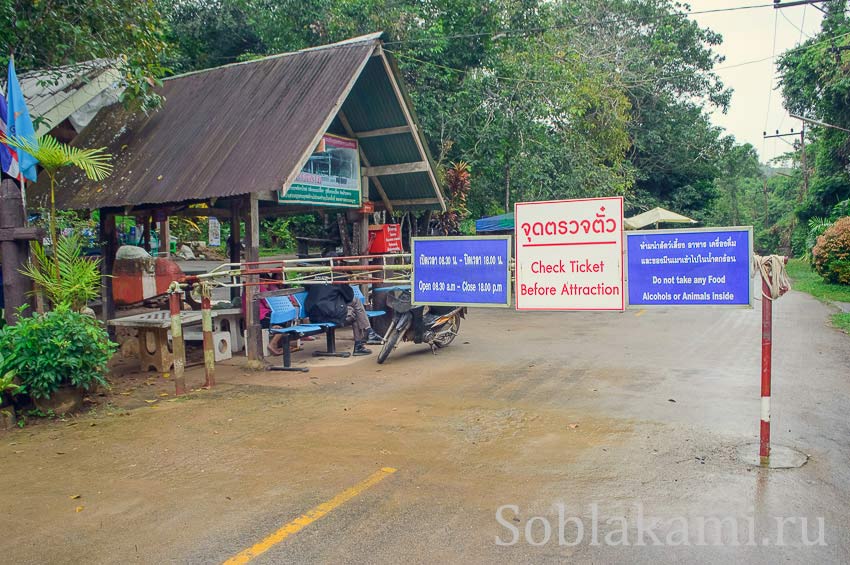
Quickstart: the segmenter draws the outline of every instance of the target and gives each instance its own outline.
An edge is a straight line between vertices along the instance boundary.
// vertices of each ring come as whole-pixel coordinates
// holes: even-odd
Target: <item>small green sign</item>
[[[279,203],[293,203],[311,205],[360,208],[361,204],[361,193],[359,187],[353,188],[344,188],[293,183],[284,196],[279,192],[278,199]]]

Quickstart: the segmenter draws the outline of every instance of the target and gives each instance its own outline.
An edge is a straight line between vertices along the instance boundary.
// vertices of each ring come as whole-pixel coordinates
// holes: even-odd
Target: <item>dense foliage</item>
[[[77,0],[72,3],[11,1],[0,26],[8,44],[17,46],[19,65],[31,68],[126,54],[127,81],[142,90],[128,92],[144,99],[161,74],[187,72],[333,42],[380,30],[385,32],[385,49],[399,65],[433,155],[442,169],[460,160],[469,164],[470,182],[466,205],[471,218],[505,212],[517,201],[624,194],[627,215],[661,205],[708,224],[755,225],[757,249],[773,252],[803,251],[808,217],[825,215],[835,203],[850,196],[845,170],[848,153],[845,134],[836,130],[813,131],[809,162],[815,164],[809,194],[801,194],[801,172],[786,171],[793,179],[760,167],[752,147],[738,145],[709,122],[709,110],[727,108],[731,94],[711,69],[723,60],[713,50],[723,39],[687,16],[688,6],[675,0],[493,1],[471,0],[318,0],[306,3],[300,0]],[[822,34],[782,57],[783,91],[789,108],[846,126],[847,100],[842,61],[849,28],[843,0],[830,2]],[[289,246],[299,222],[268,220],[264,226],[264,246]],[[310,231],[326,232],[317,222]]]
[[[828,282],[833,283],[850,284],[850,217],[845,217],[838,220],[817,239],[817,243],[812,250],[813,268]]]
[[[402,0],[390,3],[373,0],[321,0],[316,2],[253,0],[188,0],[177,3],[158,0],[169,26],[167,38],[175,47],[168,65],[181,72],[327,43],[378,30],[386,32],[386,49],[399,64],[433,154],[441,165],[461,161],[469,162],[472,178],[468,204],[472,217],[504,212],[516,201],[579,196],[625,194],[629,211],[636,212],[660,204],[701,217],[717,195],[712,182],[719,171],[716,162],[727,146],[706,115],[708,106],[726,107],[730,95],[710,69],[721,59],[711,50],[721,38],[687,17],[684,6],[672,0],[623,0],[486,2],[466,0]]]
[[[780,58],[779,69],[782,74],[781,86],[786,108],[793,113],[846,129],[850,129],[850,83],[847,72],[847,65],[850,60],[850,22],[846,0],[834,0],[823,5],[826,12],[820,33],[809,39],[798,48],[787,52]],[[797,217],[797,229],[795,233],[795,251],[802,254],[809,218],[828,216],[834,206],[850,196],[850,134],[840,129],[807,125],[806,167],[809,174],[808,191],[803,190],[803,183],[798,196]],[[795,149],[795,161],[802,167],[800,146]]]
[[[62,304],[53,311],[19,319],[15,325],[0,329],[0,375],[13,374],[20,380],[22,391],[36,398],[47,398],[62,385],[69,385],[88,389],[96,384],[108,385],[105,379],[106,364],[118,345],[109,340],[106,332],[98,320],[72,310]]]
[[[16,66],[19,73],[31,70],[52,70],[60,74],[59,67],[84,63],[101,58],[112,60],[121,73],[126,87],[123,95],[127,101],[133,101],[146,108],[156,107],[161,99],[152,91],[166,71],[163,65],[167,46],[163,35],[166,25],[152,0],[85,0],[63,1],[39,0],[0,0],[0,44],[3,54],[0,58],[5,66],[7,54],[14,51]]]

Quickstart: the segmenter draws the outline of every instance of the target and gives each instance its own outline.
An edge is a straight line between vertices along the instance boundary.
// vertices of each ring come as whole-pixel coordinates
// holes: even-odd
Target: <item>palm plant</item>
[[[818,237],[823,234],[826,230],[832,226],[834,222],[826,218],[818,217],[813,217],[808,220],[808,229],[806,237],[806,249],[805,258],[810,259],[812,250],[817,243]]]
[[[53,248],[54,261],[50,261],[44,247],[38,243],[32,243],[33,257],[20,271],[32,279],[44,292],[47,297],[54,306],[66,305],[75,311],[80,311],[89,301],[98,298],[100,283],[100,259],[84,257],[82,253],[83,243],[79,234],[71,234],[57,240]]]
[[[112,172],[111,155],[105,152],[105,148],[87,149],[80,149],[60,142],[51,136],[45,134],[35,142],[29,139],[18,137],[7,137],[2,141],[8,145],[35,157],[50,179],[50,213],[49,224],[50,240],[54,248],[53,258],[56,276],[61,276],[61,270],[58,256],[56,252],[58,237],[56,226],[55,193],[56,173],[62,168],[68,166],[74,166],[82,170],[90,180],[101,181]]]

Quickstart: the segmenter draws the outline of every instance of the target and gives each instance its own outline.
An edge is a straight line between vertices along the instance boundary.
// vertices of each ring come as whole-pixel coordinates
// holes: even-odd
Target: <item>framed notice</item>
[[[471,237],[443,237],[413,238],[411,251],[412,271],[412,301],[414,305],[441,305],[487,307],[508,307],[511,303],[510,274],[511,236],[475,236]]]
[[[320,206],[359,208],[361,204],[360,166],[357,140],[325,134],[316,152],[312,154],[290,187],[278,191],[278,202],[283,204],[287,203]]]
[[[623,310],[625,306],[623,255],[623,197],[612,197],[555,201],[516,203],[515,208],[516,246],[516,309],[521,310]]]
[[[630,307],[675,306],[700,306],[753,307],[752,258],[752,227],[706,228],[636,231],[627,232],[627,276],[628,302]]]
[[[219,220],[213,216],[208,217],[208,245],[214,247],[221,246],[221,226]]]

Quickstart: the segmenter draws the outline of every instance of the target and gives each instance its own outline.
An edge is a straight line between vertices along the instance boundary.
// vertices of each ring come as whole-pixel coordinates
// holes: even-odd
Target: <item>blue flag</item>
[[[15,72],[13,58],[10,57],[8,70],[7,93],[7,103],[8,137],[26,139],[37,148],[37,140],[32,122]],[[34,182],[37,174],[36,166],[38,162],[36,158],[23,151],[18,151],[18,158],[20,170],[24,177]]]
[[[20,175],[16,150],[0,142],[0,167],[4,173],[18,180]],[[0,93],[0,134],[6,135],[8,130],[7,125],[7,103],[5,98]]]

